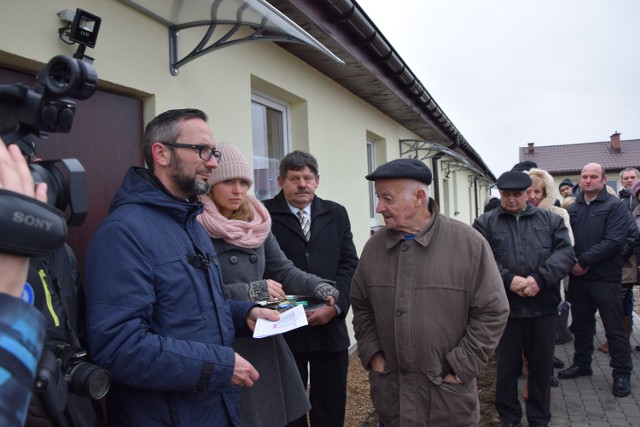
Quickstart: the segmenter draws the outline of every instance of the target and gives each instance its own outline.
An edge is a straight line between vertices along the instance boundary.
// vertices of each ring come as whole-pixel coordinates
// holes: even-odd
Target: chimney
[[[610,147],[612,152],[619,153],[621,152],[620,139],[620,133],[616,132],[610,136],[611,145]]]
[[[528,144],[528,148],[527,150],[528,154],[534,154],[534,142],[529,142]]]

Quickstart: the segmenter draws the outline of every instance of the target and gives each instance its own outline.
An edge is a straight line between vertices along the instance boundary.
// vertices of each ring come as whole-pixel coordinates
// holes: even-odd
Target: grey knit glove
[[[314,288],[315,297],[324,301],[330,296],[334,296],[337,302],[339,296],[339,292],[336,288],[331,285],[327,283],[321,282]]]
[[[270,296],[268,290],[267,280],[260,280],[254,281],[249,283],[249,292],[248,290],[249,297],[249,301],[253,302],[264,301],[270,301]]]

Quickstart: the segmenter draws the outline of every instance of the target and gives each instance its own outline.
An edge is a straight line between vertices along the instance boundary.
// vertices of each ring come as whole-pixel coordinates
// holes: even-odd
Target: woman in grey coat
[[[339,292],[326,280],[299,270],[285,256],[271,232],[271,220],[268,212],[258,200],[247,193],[253,181],[253,173],[242,153],[234,145],[222,143],[217,148],[223,153],[218,167],[212,171],[211,183],[212,187],[208,196],[200,196],[206,210],[198,218],[212,238],[221,268],[226,296],[230,299],[259,302],[285,299],[285,294],[311,295],[333,306]],[[301,417],[311,408],[293,357],[282,335],[259,339],[249,338],[237,338],[233,345],[236,352],[249,361],[259,372],[260,377],[252,388],[243,388],[240,392],[241,422],[243,426],[282,426]]]

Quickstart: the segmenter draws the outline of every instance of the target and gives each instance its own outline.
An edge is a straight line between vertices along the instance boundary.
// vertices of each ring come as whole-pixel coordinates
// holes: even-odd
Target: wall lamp
[[[79,45],[78,49],[73,56],[77,59],[83,59],[86,57],[92,61],[94,59],[85,55],[85,47],[94,48],[96,43],[101,23],[102,18],[78,8],[74,11],[70,9],[64,9],[56,14],[66,26],[59,28],[58,32],[61,40],[65,43],[71,45],[78,43]]]

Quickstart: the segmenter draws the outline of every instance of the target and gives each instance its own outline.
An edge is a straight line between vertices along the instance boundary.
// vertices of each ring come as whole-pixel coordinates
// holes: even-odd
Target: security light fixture
[[[67,9],[61,11],[57,13],[58,17],[68,25],[59,29],[59,33],[60,37],[65,43],[70,44],[78,43],[80,45],[74,57],[80,59],[84,58],[84,51],[86,47],[93,48],[95,47],[101,23],[101,18],[79,8],[74,11]],[[67,36],[69,41],[65,41],[62,37]]]
[[[83,10],[77,8],[70,32],[70,39],[87,47],[94,48],[96,43],[101,22],[101,18]]]

